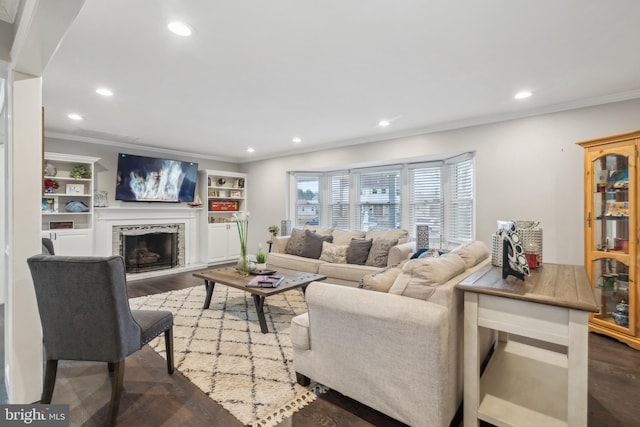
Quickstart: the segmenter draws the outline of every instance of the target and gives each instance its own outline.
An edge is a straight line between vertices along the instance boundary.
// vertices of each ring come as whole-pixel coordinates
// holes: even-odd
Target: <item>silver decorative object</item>
[[[429,248],[429,226],[426,224],[416,224],[416,249],[425,248]]]
[[[280,232],[281,230],[281,236],[289,236],[291,233],[291,220],[282,220],[281,223]]]

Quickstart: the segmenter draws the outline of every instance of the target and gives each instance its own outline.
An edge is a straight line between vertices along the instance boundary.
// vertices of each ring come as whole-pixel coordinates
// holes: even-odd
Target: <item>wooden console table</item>
[[[489,266],[479,270],[458,284],[458,288],[464,290],[464,427],[478,426],[478,419],[500,426],[568,426],[583,427],[587,425],[588,375],[588,312],[596,312],[598,308],[584,266],[545,264],[522,281],[510,276],[503,280],[501,268]],[[499,331],[499,339],[493,355],[480,380],[480,361],[478,355],[478,328],[487,328]],[[507,333],[551,343],[567,352],[558,352],[507,339]]]

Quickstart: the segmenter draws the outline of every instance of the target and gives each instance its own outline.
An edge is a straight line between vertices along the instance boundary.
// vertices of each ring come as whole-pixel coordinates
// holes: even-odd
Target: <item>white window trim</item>
[[[450,184],[448,172],[445,167],[459,162],[468,160],[472,160],[472,204],[471,239],[475,239],[476,229],[476,203],[477,179],[475,152],[468,152],[442,160],[413,162],[400,164],[395,163],[367,168],[363,167],[351,169],[341,169],[329,171],[295,171],[289,172],[288,211],[288,217],[295,228],[297,191],[297,176],[320,176],[319,185],[319,226],[325,226],[329,216],[329,204],[330,176],[346,172],[351,177],[349,185],[349,229],[354,229],[358,221],[358,211],[357,207],[360,203],[358,190],[359,184],[359,175],[366,173],[374,173],[378,171],[389,171],[397,167],[400,171],[400,182],[401,186],[400,201],[400,228],[406,228],[410,225],[409,210],[410,191],[409,178],[409,170],[414,168],[439,166],[443,168],[441,175],[441,195],[443,202],[442,236],[445,246],[459,243],[449,241],[450,232],[448,229],[447,216],[451,207],[447,200],[447,196]],[[411,240],[415,239],[415,230],[409,230]]]

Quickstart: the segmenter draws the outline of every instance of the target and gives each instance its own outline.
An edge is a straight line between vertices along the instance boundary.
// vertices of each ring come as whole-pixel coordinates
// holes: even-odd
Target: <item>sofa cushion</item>
[[[380,292],[389,292],[397,277],[401,274],[403,266],[408,261],[404,261],[395,266],[388,267],[375,273],[365,275],[360,282],[360,288]]]
[[[305,234],[305,230],[295,228],[291,230],[291,235],[289,238],[285,249],[285,253],[293,255],[301,256],[304,245]]]
[[[365,265],[372,245],[372,239],[351,239],[347,252],[347,263],[350,264]]]
[[[333,243],[341,245],[349,245],[352,239],[365,239],[365,232],[361,231],[336,230],[334,229],[332,234],[333,238]]]
[[[388,257],[390,248],[398,244],[398,239],[393,239],[393,240],[382,238],[377,238],[373,240],[371,248],[365,264],[370,266],[383,267],[387,266]]]
[[[325,241],[322,244],[322,252],[319,259],[331,263],[339,263],[346,264],[347,260],[347,253],[348,245],[340,244],[336,244]]]
[[[463,259],[465,263],[467,268],[471,268],[490,256],[490,251],[486,244],[481,241],[472,241],[461,245],[452,250],[451,253],[454,253],[458,255]]]
[[[429,300],[435,291],[436,287],[445,283],[454,277],[464,272],[466,268],[464,260],[458,254],[450,253],[439,257],[409,260],[405,265],[390,289],[389,293],[425,300]]]
[[[308,229],[304,231],[305,235],[304,239],[304,243],[301,255],[303,257],[317,259],[319,258],[322,252],[322,246],[324,241],[331,242],[332,240],[332,235],[326,236],[321,235]]]
[[[344,264],[332,263],[325,263],[319,266],[318,273],[327,276],[326,282],[334,284],[344,284],[348,281],[350,286],[356,287],[363,276],[373,273],[380,270],[380,268],[363,265]]]
[[[374,239],[381,238],[390,240],[397,239],[399,244],[406,243],[408,240],[409,235],[407,230],[401,229],[390,229],[388,230],[383,230],[367,231],[366,236],[367,240],[368,238]]]
[[[281,253],[270,253],[268,257],[268,261],[267,265],[269,269],[277,270],[281,268],[317,274],[320,266],[325,263],[324,261],[287,254]]]

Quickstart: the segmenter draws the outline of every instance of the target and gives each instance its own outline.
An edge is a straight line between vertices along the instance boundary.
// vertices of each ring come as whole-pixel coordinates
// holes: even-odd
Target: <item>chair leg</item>
[[[168,373],[173,375],[174,369],[173,346],[173,327],[171,326],[165,332],[165,342],[166,356]]]
[[[124,376],[125,364],[124,358],[123,360],[113,363],[109,363],[109,365],[113,365],[114,377],[112,380],[112,388],[111,399],[108,410],[108,416],[106,425],[114,427],[118,412]]]
[[[303,386],[307,386],[310,385],[310,378],[309,378],[304,375],[297,372],[296,373],[296,377],[297,383]]]
[[[46,364],[46,368],[44,381],[40,404],[51,404],[52,396],[54,389],[57,371],[58,360],[47,360]]]

